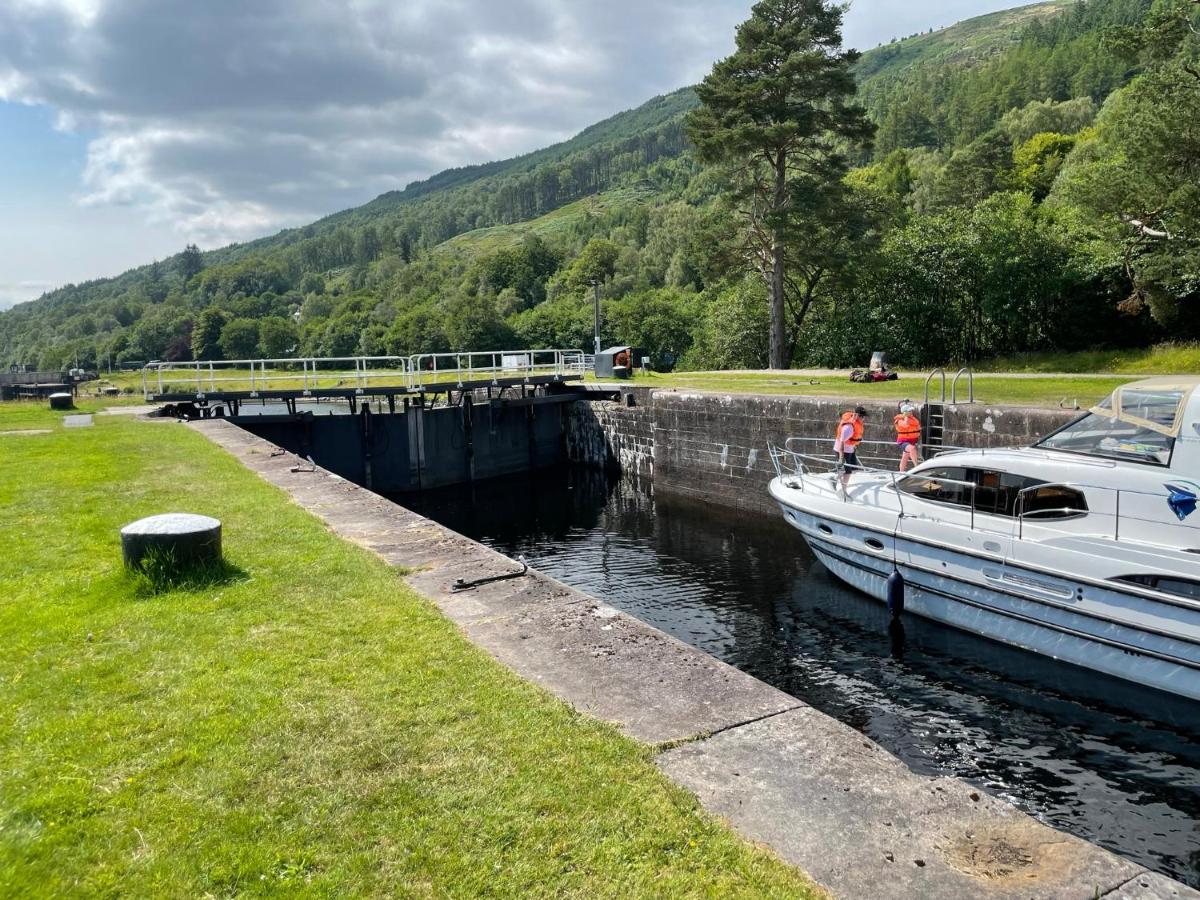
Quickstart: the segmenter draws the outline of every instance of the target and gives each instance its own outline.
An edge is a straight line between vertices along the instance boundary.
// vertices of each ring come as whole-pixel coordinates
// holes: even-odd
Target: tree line
[[[780,364],[861,365],[875,348],[908,365],[968,361],[1000,352],[1132,345],[1199,336],[1194,305],[1200,284],[1200,151],[1194,123],[1200,120],[1199,13],[1188,0],[1093,0],[995,32],[993,44],[925,57],[906,40],[859,56],[841,47],[839,11],[821,0],[763,0],[739,31],[737,48],[696,91],[680,91],[593,127],[568,143],[513,160],[454,171],[303,228],[205,254],[190,246],[174,257],[108,279],[65,287],[0,315],[0,362],[48,368],[136,361],[432,352],[528,346],[591,347],[591,283],[601,283],[605,339],[646,346],[658,366],[713,368]],[[806,88],[784,91],[789,76]]]

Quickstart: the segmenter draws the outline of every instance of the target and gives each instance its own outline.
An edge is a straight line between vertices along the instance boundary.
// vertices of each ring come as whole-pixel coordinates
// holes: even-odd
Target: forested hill
[[[137,360],[432,351],[518,344],[590,346],[585,283],[603,278],[610,335],[644,344],[664,363],[754,365],[761,351],[760,286],[740,276],[736,222],[719,199],[720,178],[695,163],[685,138],[684,117],[699,102],[689,87],[589,127],[569,141],[509,160],[450,170],[299,229],[202,254],[190,252],[108,279],[63,288],[0,315],[0,362],[54,367],[75,361],[90,365]],[[1151,74],[1144,60],[1117,55],[1104,43],[1115,27],[1139,27],[1152,0],[1092,0],[1086,3],[1051,2],[994,14],[870,50],[858,63],[860,97],[879,129],[873,148],[856,156],[849,182],[875,217],[854,254],[856,269],[825,281],[795,347],[797,361],[846,362],[874,339],[913,363],[934,352],[971,356],[1002,340],[1005,350],[1110,339],[1146,340],[1161,335],[1162,326],[1126,303],[1127,319],[1115,318],[1117,301],[1138,293],[1120,235],[1086,232],[1081,168],[1101,155],[1110,95]],[[1061,318],[1016,331],[985,316],[987,266],[1030,253],[1028,271],[1014,261],[1002,275],[1007,295],[1025,293]],[[923,241],[977,256],[953,261],[957,287],[895,266]],[[940,298],[922,313],[926,335],[896,333],[895,317],[872,307],[870,298],[900,292],[921,308],[923,293]],[[981,235],[1007,221],[1011,235]],[[939,344],[939,333],[970,337]],[[987,249],[983,237],[1010,244]],[[1029,310],[1004,312],[1028,321]],[[970,315],[970,330],[955,319]]]

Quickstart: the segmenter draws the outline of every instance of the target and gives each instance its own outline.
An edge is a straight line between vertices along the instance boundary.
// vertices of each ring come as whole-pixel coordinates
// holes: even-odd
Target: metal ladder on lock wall
[[[924,384],[924,402],[922,408],[923,443],[927,456],[933,455],[945,446],[945,410],[947,398],[947,379],[945,370],[939,367],[929,373]],[[950,385],[950,405],[957,405],[957,385],[963,376],[967,377],[968,393],[967,403],[975,403],[973,372],[969,367],[962,367],[954,376]],[[934,378],[940,376],[940,393],[935,401],[930,395],[931,384]]]

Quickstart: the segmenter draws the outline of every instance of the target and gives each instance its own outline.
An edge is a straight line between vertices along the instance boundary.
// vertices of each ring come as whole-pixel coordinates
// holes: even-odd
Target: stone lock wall
[[[899,457],[892,424],[897,405],[892,401],[864,401],[860,399],[766,395],[741,395],[626,387],[619,401],[573,403],[566,432],[568,457],[575,463],[619,468],[624,475],[652,481],[654,490],[746,511],[775,512],[765,489],[775,473],[767,448],[793,438],[792,449],[811,454],[829,454],[837,422],[844,411],[862,403],[870,412],[859,457],[868,465],[895,466]],[[1070,411],[963,405],[945,407],[945,444],[956,446],[1015,446],[1027,444],[1078,415]]]
[[[977,404],[965,405],[945,406],[945,426],[944,443],[949,446],[994,448],[1024,446],[1053,431],[1083,414],[1083,410],[1048,408],[1050,409]]]

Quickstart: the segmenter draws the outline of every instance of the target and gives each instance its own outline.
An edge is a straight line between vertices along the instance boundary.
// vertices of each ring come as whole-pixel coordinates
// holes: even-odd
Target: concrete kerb
[[[325,521],[335,533],[380,555],[388,563],[406,570],[408,583],[433,602],[475,642],[518,673],[601,720],[612,722],[633,737],[654,744],[684,741],[799,705],[797,700],[645,624],[532,569],[526,578],[489,584],[468,592],[452,593],[454,579],[500,574],[515,569],[514,561],[326,471],[293,472],[297,458],[225,421],[203,420],[191,424],[268,481],[288,492],[297,503]]]
[[[474,642],[510,668],[586,713],[613,723],[635,739],[672,747],[658,757],[660,768],[743,835],[768,846],[841,897],[1200,898],[1199,893],[1076,838],[1060,833],[960,780],[920,776],[863,735],[774,688],[539,572],[458,594],[449,591],[454,580],[512,571],[512,560],[324,470],[293,472],[297,458],[225,421],[207,419],[190,425],[328,524],[335,533],[366,548],[405,571],[408,583],[429,599]]]

